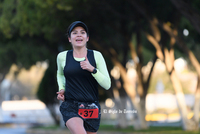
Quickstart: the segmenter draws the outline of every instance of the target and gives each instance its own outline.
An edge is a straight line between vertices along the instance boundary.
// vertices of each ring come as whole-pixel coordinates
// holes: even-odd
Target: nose
[[[77,35],[79,38],[81,35],[81,33],[79,31]]]

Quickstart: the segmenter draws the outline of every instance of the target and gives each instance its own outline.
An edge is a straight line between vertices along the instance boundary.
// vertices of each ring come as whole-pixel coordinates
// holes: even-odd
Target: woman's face
[[[72,46],[77,47],[81,47],[86,46],[86,44],[89,39],[89,37],[87,37],[87,34],[83,27],[77,26],[79,27],[76,27],[72,30],[71,35],[68,39],[69,39],[69,42],[71,42]]]

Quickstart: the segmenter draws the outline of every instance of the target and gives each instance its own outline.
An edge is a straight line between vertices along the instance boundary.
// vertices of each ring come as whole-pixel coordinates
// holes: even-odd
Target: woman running
[[[59,53],[57,57],[57,80],[59,88],[59,92],[57,92],[57,99],[63,101],[60,107],[60,111],[63,117],[65,124],[68,128],[72,134],[96,134],[98,129],[99,129],[101,113],[101,108],[99,103],[98,84],[108,91],[111,85],[110,77],[108,73],[105,61],[102,55],[99,51],[87,49],[87,43],[89,39],[89,34],[87,26],[83,22],[79,21],[74,21],[68,28],[67,34],[69,42],[72,44],[72,50],[64,51]]]

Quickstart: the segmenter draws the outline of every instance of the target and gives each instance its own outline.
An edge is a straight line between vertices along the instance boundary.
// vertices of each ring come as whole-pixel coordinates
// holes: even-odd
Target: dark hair
[[[76,21],[72,23],[71,23],[68,28],[67,31],[67,35],[69,38],[72,31],[75,27],[79,26],[83,27],[87,34],[87,36],[89,36],[89,32],[86,24],[80,21]]]

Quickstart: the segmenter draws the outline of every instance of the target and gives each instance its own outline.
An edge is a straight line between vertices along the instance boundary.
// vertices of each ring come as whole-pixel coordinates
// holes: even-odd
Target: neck
[[[74,47],[73,49],[73,53],[74,57],[79,58],[85,57],[87,53],[87,48],[86,47],[78,48]]]

